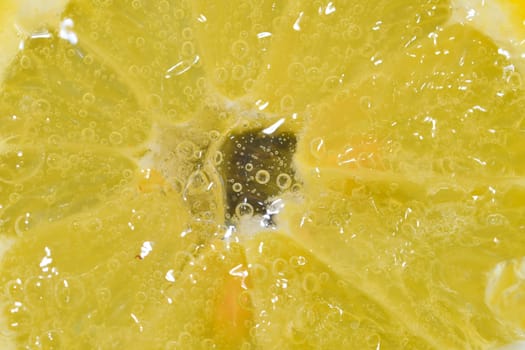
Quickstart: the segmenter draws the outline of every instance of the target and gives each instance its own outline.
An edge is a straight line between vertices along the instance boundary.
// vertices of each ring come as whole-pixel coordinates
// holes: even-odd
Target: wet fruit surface
[[[298,2],[286,3],[247,0],[211,3],[204,1],[71,1],[57,14],[54,6],[38,7],[40,14],[28,13],[25,5],[6,1],[6,60],[0,97],[0,347],[19,349],[491,349],[520,340],[524,330],[523,308],[525,227],[525,131],[521,46],[523,26],[516,2],[502,0],[492,3],[438,0]],[[510,18],[497,22],[489,14]]]

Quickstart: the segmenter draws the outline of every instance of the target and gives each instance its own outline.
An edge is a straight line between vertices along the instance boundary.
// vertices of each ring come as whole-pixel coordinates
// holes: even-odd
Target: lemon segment
[[[173,315],[173,320],[163,323],[163,327],[178,327],[182,321],[178,312],[169,313],[169,305],[175,301],[165,294],[171,291],[192,255],[192,251],[201,238],[188,227],[183,227],[185,215],[182,202],[172,195],[159,193],[144,195],[130,192],[125,203],[110,201],[89,213],[79,214],[59,222],[41,226],[23,236],[9,251],[3,259],[2,283],[7,288],[3,298],[10,310],[7,322],[10,331],[16,331],[16,341],[20,344],[33,344],[49,340],[54,347],[75,348],[110,347],[114,344],[135,348],[145,345],[140,335],[158,331],[159,324],[151,323],[153,314]],[[162,197],[171,199],[167,203],[160,205]],[[179,233],[185,230],[189,232],[184,238]],[[109,337],[101,336],[109,331],[113,334]],[[166,334],[157,341],[165,339]],[[171,251],[178,253],[172,256]]]
[[[274,34],[279,32],[279,20],[282,13],[289,5],[273,3],[237,1],[212,4],[205,1],[197,1],[192,6],[194,26],[198,44],[199,56],[208,77],[208,84],[231,103],[238,103],[246,93],[250,91],[257,78],[259,73],[263,69],[264,58],[271,50],[271,45]],[[249,106],[255,109],[256,106]]]
[[[251,99],[258,109],[273,113],[302,113],[307,106],[312,106],[324,97],[336,94],[344,87],[357,83],[365,76],[379,72],[384,65],[388,65],[391,58],[397,56],[397,46],[408,44],[416,38],[424,36],[449,18],[449,1],[438,1],[431,4],[424,1],[413,3],[378,1],[366,4],[351,0],[335,3],[297,2],[289,6],[279,18],[279,26],[272,37],[271,52],[262,66],[260,76],[254,85]]]
[[[461,23],[470,25],[491,37],[501,48],[502,53],[513,59],[513,63],[522,71],[524,67],[525,51],[524,43],[525,37],[525,8],[520,1],[510,0],[496,1],[464,0],[453,0],[454,15],[451,20]]]
[[[111,68],[119,82],[123,82],[131,93],[128,97],[133,97],[138,101],[140,108],[156,121],[177,123],[188,119],[204,101],[203,94],[207,82],[202,76],[201,61],[193,27],[196,21],[193,17],[190,4],[164,1],[154,3],[138,0],[129,2],[103,2],[99,4],[93,2],[75,1],[71,2],[63,16],[70,19],[74,25],[72,29],[78,38],[78,45],[88,51]]]

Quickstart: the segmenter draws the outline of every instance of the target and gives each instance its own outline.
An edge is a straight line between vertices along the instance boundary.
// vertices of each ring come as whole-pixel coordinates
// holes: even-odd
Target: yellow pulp
[[[0,94],[0,253],[0,345],[7,349],[488,349],[519,341],[525,332],[525,94],[522,83],[520,47],[523,30],[518,1],[499,1],[498,14],[515,15],[510,21],[491,21],[484,1],[415,0],[267,1],[76,0],[69,2],[57,21],[13,23],[21,30],[13,35],[11,26],[2,32],[10,48],[0,68],[7,65]],[[34,18],[16,14],[14,7],[5,16]]]

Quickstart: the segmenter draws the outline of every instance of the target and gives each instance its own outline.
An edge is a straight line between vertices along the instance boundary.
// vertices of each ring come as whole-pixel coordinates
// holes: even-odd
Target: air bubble
[[[201,346],[202,350],[211,350],[216,348],[216,344],[214,343],[212,339],[206,338],[201,341]]]
[[[41,349],[46,349],[50,350],[54,349],[58,349],[62,348],[62,345],[60,341],[60,333],[57,331],[47,331],[42,334],[40,338],[41,343],[39,347]]]
[[[277,186],[282,190],[286,190],[287,189],[291,186],[292,181],[291,176],[285,173],[282,173],[278,175],[276,181]]]
[[[317,276],[315,274],[311,273],[307,273],[303,276],[302,287],[305,292],[312,293],[317,292],[319,289],[319,280]]]
[[[91,128],[86,128],[81,131],[81,136],[83,140],[92,141],[95,139],[95,131]]]
[[[239,295],[237,301],[242,310],[252,310],[253,308],[251,301],[250,295],[248,291],[244,290]]]
[[[47,285],[45,283],[49,281],[47,280],[40,279],[36,277],[31,277],[25,281],[23,288],[25,292],[25,300],[32,304],[36,305],[41,303],[46,302],[45,297],[48,291]]]
[[[23,294],[23,288],[22,283],[20,279],[15,279],[17,280],[12,280],[6,283],[5,288],[6,293],[11,299],[20,300]]]
[[[250,276],[256,281],[262,282],[266,280],[268,275],[268,271],[266,267],[260,264],[253,264],[250,270]]]
[[[324,82],[323,83],[323,89],[327,91],[333,91],[337,89],[340,85],[340,81],[339,77],[333,76],[329,76],[331,77],[326,78]]]
[[[123,139],[122,134],[121,134],[118,132],[111,132],[109,136],[109,142],[114,145],[119,145],[122,143]]]
[[[360,110],[365,111],[372,109],[372,100],[370,96],[362,96],[359,101]]]
[[[190,252],[186,251],[179,251],[175,253],[174,260],[174,264],[176,269],[182,270],[183,267],[187,265],[192,266],[194,265],[194,257]],[[176,280],[178,279],[180,272],[178,271],[174,271],[173,276]]]
[[[89,66],[90,65],[94,62],[94,60],[92,56],[90,55],[86,55],[85,57],[84,55],[83,62],[84,64]]]
[[[215,141],[219,140],[219,139],[221,135],[219,131],[215,130],[211,130],[208,134],[208,137],[211,142]]]
[[[13,204],[17,203],[21,198],[21,195],[18,193],[16,192],[12,192],[8,197],[10,203]]]
[[[204,172],[200,170],[197,170],[190,175],[186,188],[188,194],[203,192],[207,191],[207,189],[210,183],[208,178]]]
[[[312,67],[307,70],[306,75],[308,82],[313,83],[319,83],[322,79],[322,75],[321,70],[317,67]]]
[[[243,88],[246,92],[252,89],[252,88],[254,84],[254,80],[252,79],[246,79],[243,84]]]
[[[293,111],[293,110],[295,106],[295,102],[294,98],[290,95],[286,95],[282,97],[280,101],[280,107],[282,112],[288,112]]]
[[[246,69],[245,67],[240,65],[237,65],[232,68],[232,79],[235,80],[239,81],[244,79],[246,76]]]
[[[31,326],[32,320],[31,315],[28,310],[24,305],[19,305],[19,304],[15,307],[11,307],[7,314],[9,319],[8,320],[9,327],[13,330],[19,331],[23,329],[25,330],[29,330]]]
[[[182,347],[179,347],[177,341],[171,340],[169,341],[167,341],[164,346],[164,350],[182,350]]]
[[[186,57],[194,57],[195,55],[195,49],[194,44],[190,41],[186,41],[182,44],[181,49],[181,54]]]
[[[137,37],[135,41],[135,45],[139,48],[143,47],[145,43],[145,39],[142,37]]]
[[[375,51],[375,47],[369,44],[365,44],[361,46],[359,50],[359,54],[364,58],[368,59],[372,57],[374,55]]]
[[[321,137],[317,137],[313,139],[312,139],[310,143],[310,153],[317,159],[322,159],[326,153],[326,149],[324,141]]]
[[[507,223],[507,219],[504,215],[500,214],[491,214],[487,216],[487,224],[491,226],[503,226]]]
[[[136,10],[137,9],[141,8],[142,6],[142,2],[139,0],[133,0],[131,4],[132,4],[132,8]]]
[[[264,170],[258,170],[255,176],[255,180],[260,184],[267,184],[270,180],[270,174],[268,171]]]
[[[31,60],[28,56],[24,55],[23,55],[20,60],[20,64],[23,69],[27,69],[31,68]]]
[[[32,112],[36,114],[44,115],[49,113],[51,108],[50,103],[45,99],[37,99],[32,103],[31,108]]]
[[[223,153],[219,151],[216,151],[215,155],[214,160],[215,165],[220,165],[222,163],[223,159]]]
[[[244,168],[245,168],[246,171],[250,172],[252,171],[254,167],[252,163],[247,163]]]
[[[103,224],[102,220],[98,218],[90,218],[85,224],[85,229],[89,232],[99,232],[102,230]]]
[[[291,190],[292,193],[299,193],[302,189],[302,185],[297,183],[292,185],[290,190]]]
[[[176,146],[176,151],[179,156],[183,159],[188,160],[192,158],[196,150],[196,146],[193,142],[189,141],[183,141]]]
[[[218,83],[222,83],[228,80],[228,73],[226,69],[222,67],[216,69],[214,75],[215,79]]]
[[[305,265],[307,261],[305,257],[303,256],[294,256],[290,258],[290,261],[291,265],[297,266],[297,267]]]
[[[305,68],[303,64],[298,62],[297,62],[290,64],[288,68],[288,77],[293,81],[302,81],[304,78],[305,72]]]
[[[188,27],[185,27],[182,32],[182,36],[184,40],[191,40],[193,37],[193,32],[192,28]]]
[[[96,97],[92,93],[86,92],[82,97],[82,102],[83,102],[88,105],[93,105],[91,104],[95,103]]]
[[[148,108],[154,110],[158,110],[162,108],[163,103],[162,99],[159,95],[155,94],[150,94],[147,98],[147,104]]]
[[[233,43],[231,48],[231,52],[233,56],[239,59],[243,59],[247,55],[248,51],[248,44],[243,40],[238,40]]]
[[[140,304],[142,304],[146,302],[148,298],[147,297],[146,293],[142,292],[137,292],[135,296],[135,301]]]
[[[237,192],[241,192],[243,187],[242,184],[236,182],[232,185],[232,189],[233,191],[239,193]]]
[[[20,216],[15,220],[14,227],[15,232],[18,236],[22,236],[31,228],[33,221],[33,220],[30,213],[24,213],[26,214]]]
[[[54,134],[50,136],[49,135],[47,142],[52,145],[57,145],[62,142],[62,137],[60,135]]]
[[[236,215],[240,218],[241,217],[249,217],[253,216],[254,212],[254,209],[252,205],[248,203],[240,203],[236,206],[235,211]]]
[[[381,346],[381,337],[376,333],[375,333],[368,336],[367,335],[366,341],[370,348],[375,349],[380,348]]]
[[[278,276],[282,276],[286,270],[288,265],[287,261],[281,258],[278,258],[274,260],[272,264],[272,271],[273,275]]]
[[[187,332],[182,332],[179,334],[178,341],[179,345],[183,348],[191,348],[191,343],[192,345],[193,338],[191,334]]]
[[[360,27],[358,25],[354,24],[350,24],[346,30],[345,33],[348,39],[353,40],[359,40],[362,36],[362,31]]]
[[[55,300],[59,308],[70,308],[79,305],[83,302],[85,294],[85,287],[82,281],[72,278],[65,278],[57,282],[54,290]]]
[[[515,89],[516,90],[521,88],[522,86],[522,81],[521,74],[517,72],[513,72],[509,74],[507,78],[507,81],[511,89]]]
[[[109,304],[111,300],[112,294],[110,289],[108,288],[98,288],[95,293],[97,301],[100,307],[101,306],[105,306]]]

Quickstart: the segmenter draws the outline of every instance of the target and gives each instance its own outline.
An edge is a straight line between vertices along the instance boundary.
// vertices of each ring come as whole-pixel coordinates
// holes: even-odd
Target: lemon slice
[[[227,3],[99,0],[69,2],[57,18],[60,2],[34,8],[6,3],[8,52],[0,95],[0,234],[2,245],[0,303],[2,308],[0,344],[17,348],[52,348],[211,349],[215,348],[360,349],[488,349],[521,340],[525,326],[518,310],[522,281],[524,190],[523,90],[521,84],[521,24],[511,2],[421,1],[360,1],[273,3],[240,0]],[[487,19],[494,12],[513,19],[498,28]]]

